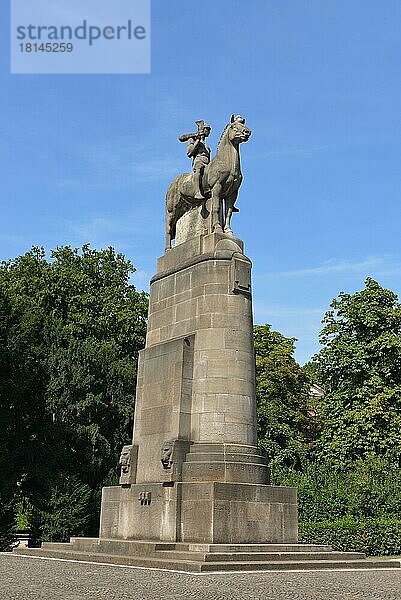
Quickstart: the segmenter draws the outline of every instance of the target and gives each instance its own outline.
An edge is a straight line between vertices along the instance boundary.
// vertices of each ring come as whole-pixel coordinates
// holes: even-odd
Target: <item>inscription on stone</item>
[[[150,505],[151,503],[151,492],[149,491],[143,491],[139,493],[138,501],[139,500],[141,505]]]

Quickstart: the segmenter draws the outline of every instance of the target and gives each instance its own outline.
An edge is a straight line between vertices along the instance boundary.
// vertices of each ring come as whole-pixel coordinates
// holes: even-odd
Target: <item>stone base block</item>
[[[100,538],[224,544],[277,543],[297,543],[297,504],[295,488],[278,487],[266,485],[219,482],[169,483],[139,484],[123,487],[108,487],[103,489]]]
[[[102,491],[102,499],[99,538],[105,538],[148,540],[177,541],[179,533],[179,524],[180,504],[179,497],[181,490],[179,486],[163,483],[148,483],[125,486],[104,487]]]
[[[296,489],[266,485],[210,482],[212,483],[182,483],[181,514],[181,536],[180,541],[222,544],[279,543],[297,543],[298,530]]]

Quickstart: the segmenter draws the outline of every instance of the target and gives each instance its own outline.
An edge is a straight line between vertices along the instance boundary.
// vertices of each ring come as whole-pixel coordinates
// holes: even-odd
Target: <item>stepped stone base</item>
[[[351,552],[336,552],[329,546],[324,545],[290,544],[205,544],[175,543],[89,538],[72,538],[68,544],[45,542],[40,549],[17,549],[13,551],[19,555],[78,560],[93,562],[175,570],[195,573],[206,572],[239,571],[271,571],[337,569],[400,568],[400,561],[393,561],[374,559],[367,559],[363,553]]]

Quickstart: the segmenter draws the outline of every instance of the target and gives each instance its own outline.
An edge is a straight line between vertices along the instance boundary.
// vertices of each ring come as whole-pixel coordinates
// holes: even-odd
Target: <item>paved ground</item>
[[[7,554],[0,554],[0,600],[178,600],[185,599],[208,600],[380,600],[401,600],[401,570],[286,573],[247,573],[208,575],[192,575],[134,568],[109,566],[44,559],[29,558]]]

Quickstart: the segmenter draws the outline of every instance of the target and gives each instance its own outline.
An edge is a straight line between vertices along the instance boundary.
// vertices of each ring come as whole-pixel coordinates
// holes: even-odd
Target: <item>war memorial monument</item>
[[[120,485],[103,488],[99,538],[74,538],[67,544],[45,542],[40,549],[19,550],[19,553],[187,571],[257,570],[392,566],[388,563],[367,561],[364,554],[335,552],[329,546],[298,544],[297,497],[296,488],[271,486],[266,458],[257,441],[251,278],[251,261],[245,256],[243,242],[232,234],[231,220],[241,182],[240,145],[250,139],[251,133],[243,117],[233,115],[224,129],[213,159],[207,143],[210,127],[203,121],[197,121],[198,131],[180,136],[193,163],[193,172],[177,176],[168,189],[166,199],[166,251],[158,260],[156,273],[151,280],[149,313],[146,345],[139,358],[133,441],[122,449]]]

